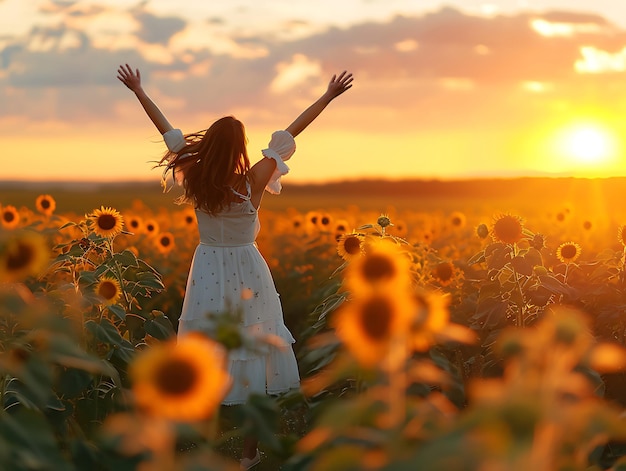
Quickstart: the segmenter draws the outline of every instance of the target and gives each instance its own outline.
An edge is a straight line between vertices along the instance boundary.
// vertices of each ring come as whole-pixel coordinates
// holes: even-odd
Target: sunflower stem
[[[512,269],[515,281],[515,284],[520,296],[520,303],[518,306],[516,324],[517,327],[525,327],[525,323],[524,294],[521,285],[520,281],[520,277],[516,270],[512,264]],[[517,254],[517,244],[513,244],[512,248],[513,254],[513,259]]]

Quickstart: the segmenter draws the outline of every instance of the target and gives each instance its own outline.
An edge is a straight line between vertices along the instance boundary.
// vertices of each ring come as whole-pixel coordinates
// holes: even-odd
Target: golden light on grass
[[[497,241],[507,244],[513,244],[519,242],[523,237],[523,220],[519,216],[508,214],[503,214],[496,217],[491,230],[492,237]]]
[[[343,305],[337,312],[333,323],[336,333],[348,350],[359,363],[366,367],[372,367],[379,364],[387,358],[394,342],[398,342],[400,337],[406,336],[414,308],[412,300],[407,296],[391,291],[378,291],[368,295],[356,297]]]
[[[46,194],[41,194],[36,199],[35,204],[37,211],[46,216],[51,216],[54,212],[56,208],[56,202],[54,198],[50,195]]]
[[[180,422],[191,422],[211,418],[231,386],[231,379],[225,369],[226,355],[222,346],[202,334],[192,333],[173,340],[156,344],[141,352],[130,366],[130,374],[133,382],[132,389],[138,408],[149,414]]]
[[[618,240],[622,246],[626,248],[626,225],[620,225],[617,231],[617,236]]]
[[[349,260],[361,256],[364,252],[364,235],[355,232],[342,234],[340,237],[337,244],[337,253],[345,260]]]
[[[170,232],[162,232],[155,237],[155,243],[158,251],[162,254],[168,254],[175,246],[175,240],[174,235]]]
[[[112,208],[103,206],[99,209],[95,209],[92,213],[88,215],[88,220],[91,222],[93,231],[98,235],[109,238],[113,237],[121,232],[123,228],[123,217],[118,211]]]
[[[102,300],[102,304],[107,306],[116,304],[121,298],[122,294],[122,290],[119,281],[114,278],[105,276],[100,279],[96,285],[95,290],[96,295]]]
[[[354,292],[359,292],[382,288],[391,288],[401,291],[410,285],[410,262],[406,253],[401,250],[398,244],[386,238],[379,239],[369,239],[365,246],[365,252],[364,256],[353,259],[346,269],[344,278],[348,289]]]
[[[564,263],[569,263],[573,262],[578,259],[581,254],[582,250],[579,244],[575,242],[567,242],[562,244],[557,248],[556,255],[559,260]]]
[[[19,213],[15,207],[11,205],[7,205],[0,208],[0,223],[3,228],[11,230],[17,228],[20,224],[20,218]]]
[[[8,239],[0,242],[0,282],[6,282],[23,281],[26,277],[39,275],[43,272],[50,260],[50,250],[44,237],[40,234],[30,231],[21,231],[11,235]]]

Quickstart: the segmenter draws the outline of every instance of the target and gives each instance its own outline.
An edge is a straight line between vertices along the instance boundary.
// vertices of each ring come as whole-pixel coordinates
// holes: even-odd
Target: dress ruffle
[[[263,157],[275,159],[277,166],[265,189],[272,194],[279,194],[282,189],[280,178],[289,172],[289,167],[283,162],[290,159],[295,152],[296,148],[295,138],[287,131],[281,130],[273,133],[267,148],[262,150]]]

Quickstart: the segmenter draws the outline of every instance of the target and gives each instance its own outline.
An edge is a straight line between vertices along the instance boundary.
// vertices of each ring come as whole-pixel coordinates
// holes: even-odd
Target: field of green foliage
[[[272,271],[283,306],[285,322],[293,334],[302,381],[301,389],[279,397],[254,396],[246,406],[219,406],[229,381],[221,363],[230,348],[256,348],[266,340],[247,337],[234,316],[221,318],[213,332],[175,342],[189,264],[198,239],[192,208],[173,204],[176,193],[163,194],[157,184],[0,184],[0,470],[100,471],[237,470],[243,436],[252,431],[259,436],[262,459],[256,470],[449,470],[528,471],[626,469],[626,419],[626,214],[619,180],[523,179],[465,182],[357,182],[311,186],[286,185],[282,196],[266,195],[260,212],[261,230],[257,243]]]

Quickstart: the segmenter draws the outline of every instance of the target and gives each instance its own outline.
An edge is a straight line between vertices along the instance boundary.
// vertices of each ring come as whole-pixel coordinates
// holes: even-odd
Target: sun
[[[608,127],[605,127],[598,123],[577,123],[561,130],[558,140],[561,155],[569,162],[585,166],[606,163],[614,158],[616,153],[616,138],[612,133]]]

